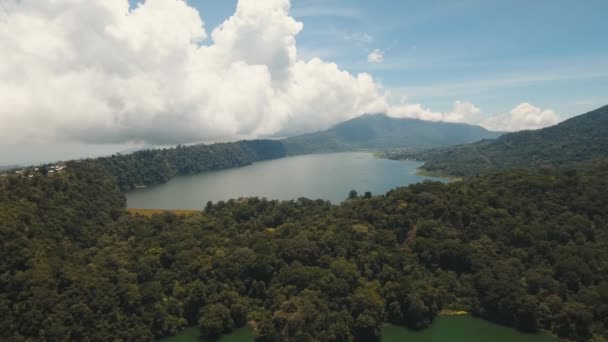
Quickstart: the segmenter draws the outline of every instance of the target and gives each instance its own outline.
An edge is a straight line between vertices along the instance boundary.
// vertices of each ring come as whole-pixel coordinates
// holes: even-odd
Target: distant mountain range
[[[503,135],[495,140],[486,140],[466,145],[416,152],[404,152],[391,155],[394,159],[413,158],[426,161],[423,169],[432,172],[443,173],[460,176],[469,176],[489,171],[502,170],[512,168],[533,169],[541,167],[568,167],[578,163],[608,156],[608,105],[592,111],[572,118],[554,126],[538,130],[516,132]]]
[[[338,124],[327,130],[293,137],[282,140],[285,145],[287,153],[291,155],[313,153],[334,152],[367,149],[372,150],[399,148],[426,148],[447,146],[468,143],[484,139],[495,139],[503,133],[489,131],[479,126],[458,123],[436,122],[405,118],[393,118],[383,114],[367,114]]]
[[[0,171],[5,171],[20,168],[18,167],[22,167],[19,165],[0,165]]]

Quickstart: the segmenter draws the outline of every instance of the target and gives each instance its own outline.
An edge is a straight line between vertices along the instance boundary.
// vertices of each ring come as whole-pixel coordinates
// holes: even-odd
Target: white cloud
[[[560,122],[560,116],[551,109],[542,109],[527,103],[521,103],[514,108],[507,114],[500,114],[491,116],[483,115],[481,109],[470,102],[464,101],[455,101],[451,110],[444,112],[433,111],[418,104],[408,103],[407,98],[403,97],[399,105],[390,106],[386,111],[389,116],[400,118],[414,118],[431,121],[438,121],[475,124],[494,131],[516,131],[542,128],[554,125]]]
[[[478,122],[479,108],[468,102],[457,101],[450,112],[434,112],[420,105],[404,102],[395,106],[390,105],[390,94],[367,73],[354,75],[318,58],[299,59],[295,38],[304,26],[289,15],[290,0],[240,0],[234,14],[209,34],[199,13],[184,1],[168,0],[148,0],[130,10],[128,0],[0,0],[0,144],[48,142],[111,143],[144,142],[158,145],[204,141],[214,141],[302,133],[326,128],[338,122],[366,113],[384,112],[394,116],[458,122]],[[509,120],[485,120],[487,127],[503,129],[537,126],[556,120],[549,111],[531,111],[526,106],[512,112]],[[383,61],[383,52],[375,49],[368,60],[378,63]]]
[[[374,49],[368,56],[368,62],[373,63],[382,63],[384,60],[384,52],[379,49]]]
[[[289,16],[289,0],[240,0],[234,14],[209,35],[198,12],[184,1],[168,0],[147,0],[130,11],[127,0],[58,0],[50,2],[34,0],[3,0],[0,17],[0,142],[72,140],[95,143],[119,143],[131,141],[143,141],[155,144],[234,139],[317,130],[363,113],[384,111],[387,107],[387,97],[379,84],[368,74],[353,75],[317,58],[298,60],[295,38],[304,25]]]
[[[480,111],[480,109],[471,103],[464,101],[455,101],[452,110],[448,112],[439,112],[433,111],[418,104],[407,103],[407,99],[403,98],[400,105],[392,106],[388,109],[388,115],[393,117],[402,118],[413,118],[431,121],[460,122],[474,122]]]
[[[560,116],[550,109],[542,109],[527,103],[521,103],[511,110],[508,114],[498,115],[488,118],[480,122],[481,125],[486,128],[491,130],[510,131],[516,131],[542,128],[556,124],[560,121]]]
[[[356,45],[361,46],[365,46],[371,44],[373,41],[373,37],[370,35],[366,33],[351,33],[353,34],[348,34],[344,36],[344,40],[350,42],[354,42]]]

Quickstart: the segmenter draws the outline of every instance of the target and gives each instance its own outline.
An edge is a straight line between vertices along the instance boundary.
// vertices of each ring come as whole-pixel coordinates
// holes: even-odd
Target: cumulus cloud
[[[131,10],[127,0],[4,0],[0,12],[0,138],[3,142],[68,140],[96,143],[117,143],[136,141],[160,144],[242,138],[302,132],[325,128],[337,122],[368,112],[384,111],[387,107],[387,97],[379,84],[368,74],[353,75],[317,58],[303,61],[297,59],[296,36],[304,26],[289,15],[289,0],[240,0],[234,14],[209,34],[205,28],[201,15],[184,1],[168,0],[147,0]]]
[[[352,74],[318,58],[303,59],[297,55],[296,37],[304,25],[290,17],[290,0],[239,0],[234,14],[209,33],[204,26],[203,16],[182,0],[147,0],[130,9],[128,0],[0,0],[0,143],[7,144],[41,142],[117,143],[140,142],[159,145],[295,134],[323,129],[336,123],[362,114],[383,112],[393,116],[457,122],[474,120],[480,109],[468,102],[457,101],[450,112],[434,112],[418,104],[404,102],[395,106],[390,105],[390,93],[368,74]],[[507,118],[484,121],[486,127],[501,129],[538,127],[556,120],[554,112],[519,105]],[[369,62],[383,62],[383,52],[377,49],[370,54]],[[352,39],[371,42],[371,37],[362,35]]]
[[[373,63],[382,63],[384,60],[384,52],[379,49],[374,49],[368,56],[368,62]]]
[[[371,44],[373,41],[373,37],[370,35],[366,33],[351,33],[353,34],[348,34],[344,36],[344,40],[350,42],[352,42],[359,46],[365,46]]]
[[[387,112],[389,116],[400,118],[414,118],[423,120],[434,121],[457,122],[474,122],[480,112],[480,109],[470,102],[462,101],[455,101],[451,111],[441,112],[433,111],[418,104],[412,104],[407,102],[407,99],[403,98],[400,105],[393,106],[389,107]]]
[[[550,109],[542,109],[527,103],[521,103],[511,110],[508,114],[498,115],[488,118],[480,122],[481,125],[486,128],[491,130],[510,131],[516,131],[542,128],[556,124],[560,121],[559,115]]]

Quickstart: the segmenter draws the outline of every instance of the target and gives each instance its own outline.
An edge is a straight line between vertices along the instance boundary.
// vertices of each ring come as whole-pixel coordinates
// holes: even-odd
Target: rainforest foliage
[[[430,172],[448,174],[458,176],[469,176],[491,171],[497,171],[517,168],[522,169],[536,169],[542,167],[550,167],[567,168],[579,163],[605,157],[608,151],[608,105],[596,110],[575,117],[554,126],[538,130],[524,131],[506,134],[495,140],[484,140],[471,144],[452,147],[427,150],[405,150],[389,153],[389,157],[395,159],[418,159],[426,162],[422,169]]]
[[[121,190],[130,190],[138,186],[144,186],[164,183],[176,176],[199,173],[205,171],[224,169],[245,166],[257,161],[280,158],[286,155],[285,148],[281,142],[270,140],[253,140],[230,143],[222,143],[207,145],[200,144],[188,146],[180,145],[174,148],[170,148],[139,151],[131,154],[123,155],[119,154],[108,157],[97,158],[93,160],[114,177]]]
[[[0,179],[0,340],[76,340],[80,341],[145,340],[175,334],[186,326],[198,325],[207,336],[214,337],[249,323],[259,341],[374,341],[384,321],[419,329],[428,326],[441,309],[467,310],[480,317],[528,331],[547,330],[567,339],[581,341],[608,338],[608,181],[608,161],[595,163],[583,171],[516,171],[477,177],[449,184],[427,182],[396,189],[383,196],[353,196],[337,207],[321,200],[273,201],[255,198],[209,204],[198,215],[180,216],[168,213],[146,217],[126,213],[124,199],[112,177],[95,161],[68,162],[66,170],[52,176],[5,176]]]

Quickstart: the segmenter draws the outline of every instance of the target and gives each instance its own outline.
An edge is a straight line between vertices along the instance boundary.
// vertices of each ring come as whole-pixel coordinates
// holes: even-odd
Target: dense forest
[[[287,153],[291,155],[313,153],[336,152],[359,150],[383,150],[391,148],[423,148],[442,147],[473,142],[483,139],[490,139],[498,137],[502,133],[489,131],[479,126],[458,123],[436,122],[407,118],[394,118],[381,114],[367,114],[362,116],[340,123],[325,131],[292,137],[281,140],[285,145]]]
[[[470,176],[489,171],[512,169],[512,168],[531,169],[542,167],[567,167],[572,166],[576,163],[606,156],[608,149],[608,105],[582,115],[577,116],[554,126],[538,130],[517,132],[504,135],[495,140],[483,140],[475,143],[447,148],[442,148],[427,150],[405,150],[389,153],[389,157],[395,159],[418,159],[426,162],[422,169],[432,172],[461,176]]]
[[[280,158],[286,156],[285,148],[281,142],[272,140],[254,140],[229,143],[222,143],[206,145],[202,144],[187,146],[180,145],[174,148],[156,149],[150,149],[124,155],[119,154],[108,157],[97,158],[93,161],[98,164],[113,176],[121,190],[130,190],[136,187],[164,183],[176,176],[192,174],[208,171],[245,166],[257,161]]]
[[[124,198],[113,178],[98,161],[67,162],[65,171],[49,176],[0,176],[0,340],[76,340],[80,341],[145,340],[174,334],[187,326],[198,325],[206,336],[213,337],[249,323],[259,341],[376,341],[384,321],[419,329],[428,326],[441,309],[465,310],[486,319],[527,331],[546,330],[569,340],[598,342],[608,337],[608,160],[592,163],[582,170],[513,171],[476,177],[449,184],[426,182],[392,190],[384,196],[358,196],[354,193],[339,207],[322,200],[271,201],[257,198],[208,204],[200,213],[186,217],[168,213],[147,217],[126,213]]]

